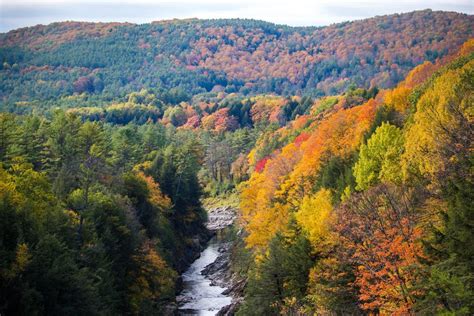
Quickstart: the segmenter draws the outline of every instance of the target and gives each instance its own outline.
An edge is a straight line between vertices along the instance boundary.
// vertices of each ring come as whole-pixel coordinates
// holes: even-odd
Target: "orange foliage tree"
[[[356,274],[355,286],[359,288],[359,298],[362,308],[370,312],[388,315],[403,315],[412,314],[412,309],[418,295],[417,281],[421,274],[418,259],[423,256],[421,244],[419,240],[422,236],[422,229],[417,225],[420,213],[416,206],[415,197],[420,198],[420,191],[403,189],[391,185],[381,184],[361,193],[355,194],[339,207],[337,211],[338,221],[336,227],[348,261],[356,267]]]
[[[373,99],[364,105],[348,109],[342,109],[315,125],[309,136],[305,136],[287,145],[268,159],[262,169],[252,174],[251,178],[241,186],[241,207],[242,219],[248,233],[247,246],[252,247],[263,248],[278,230],[283,230],[288,220],[288,212],[297,210],[305,194],[311,192],[313,181],[320,167],[322,160],[331,155],[345,157],[355,150],[361,142],[364,134],[369,127],[374,117],[377,104]]]
[[[315,129],[307,141],[303,142],[301,146],[302,156],[281,188],[279,194],[286,197],[286,201],[297,208],[302,198],[312,190],[312,185],[323,162],[329,157],[334,156],[345,158],[358,148],[375,115],[377,104],[374,100],[369,100],[368,102],[360,106],[345,110],[340,110],[322,121]]]

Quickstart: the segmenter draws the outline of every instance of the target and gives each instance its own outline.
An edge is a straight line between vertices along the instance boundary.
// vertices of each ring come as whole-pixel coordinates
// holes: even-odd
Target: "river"
[[[209,211],[209,219],[207,224],[207,228],[217,233],[208,243],[206,247],[201,253],[199,258],[194,261],[186,271],[182,274],[183,290],[177,298],[179,315],[215,315],[224,307],[232,303],[232,296],[229,294],[226,295],[222,293],[228,289],[215,284],[208,275],[208,273],[202,273],[209,265],[215,263],[218,258],[222,258],[225,251],[229,248],[225,246],[226,241],[219,232],[231,224],[234,218],[234,211],[229,208],[224,208]]]

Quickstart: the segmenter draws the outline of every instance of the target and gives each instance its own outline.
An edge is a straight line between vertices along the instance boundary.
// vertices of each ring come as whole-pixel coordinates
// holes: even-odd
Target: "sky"
[[[407,12],[415,10],[428,9],[462,12],[474,15],[474,0],[367,0],[363,1],[347,0],[177,0],[33,0],[0,0],[0,32],[5,32],[17,28],[61,21],[122,22],[143,23],[165,19],[182,18],[250,18],[294,26],[319,26],[371,17],[378,15]]]

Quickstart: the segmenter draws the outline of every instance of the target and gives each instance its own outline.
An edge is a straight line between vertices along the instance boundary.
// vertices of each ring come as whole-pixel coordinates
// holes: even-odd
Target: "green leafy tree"
[[[17,139],[17,131],[15,119],[13,115],[5,113],[0,113],[0,163],[5,164],[9,162],[12,157],[12,146],[16,143]]]
[[[250,271],[248,283],[245,293],[245,303],[239,310],[238,315],[275,315],[284,310],[289,311],[296,312],[299,306],[294,306],[295,302],[301,303],[306,294],[309,272],[312,265],[311,251],[311,247],[310,243],[301,232],[294,231],[299,228],[293,222],[293,237],[285,237],[279,234],[270,242],[268,253],[262,259],[257,262],[255,267]]]
[[[367,142],[360,147],[359,159],[354,166],[354,174],[356,181],[358,190],[364,190],[380,181],[389,181],[396,182],[400,180],[401,176],[401,168],[400,161],[403,149],[404,140],[401,129],[388,123],[382,123],[382,125],[375,130],[375,132]]]

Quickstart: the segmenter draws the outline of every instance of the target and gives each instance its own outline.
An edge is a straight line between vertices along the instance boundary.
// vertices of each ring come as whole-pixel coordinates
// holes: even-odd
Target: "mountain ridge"
[[[435,13],[448,13],[469,16],[473,16],[470,14],[456,11],[434,10],[428,8],[425,9],[401,12],[390,14],[383,14],[370,17],[344,21],[321,25],[293,25],[268,21],[263,19],[247,18],[201,18],[195,17],[162,19],[154,20],[149,22],[139,23],[124,21],[98,21],[100,22],[85,20],[71,20],[55,21],[45,24],[41,23],[34,25],[20,27],[6,31],[0,33],[0,35],[4,35],[26,29],[51,27],[69,23],[84,24],[121,25],[119,26],[139,26],[155,24],[180,23],[185,22],[202,22],[221,21],[225,22],[227,21],[260,22],[279,27],[283,27],[297,29],[302,29],[311,28],[315,29],[324,28],[336,25],[361,22],[368,20],[393,16],[399,16],[407,14],[428,12]]]
[[[0,35],[0,56],[4,63],[0,75],[3,88],[0,92],[1,103],[11,105],[19,101],[50,101],[85,92],[102,105],[121,98],[129,93],[143,89],[167,90],[176,89],[191,96],[215,91],[236,92],[243,94],[275,93],[281,95],[324,95],[341,93],[352,84],[368,88],[373,86],[392,87],[403,78],[410,69],[426,60],[433,61],[453,52],[464,42],[473,36],[474,16],[460,13],[425,10],[401,14],[387,15],[351,22],[345,22],[323,27],[292,27],[251,19],[168,20],[145,24],[65,22],[16,30]]]

